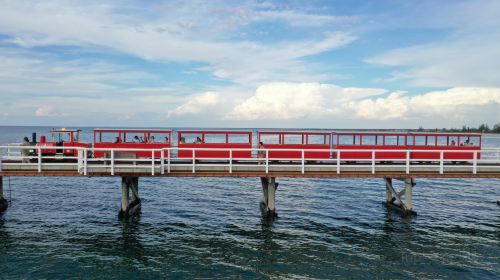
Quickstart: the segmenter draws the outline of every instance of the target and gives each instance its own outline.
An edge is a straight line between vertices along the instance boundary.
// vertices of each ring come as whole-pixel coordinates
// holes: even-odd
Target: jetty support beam
[[[275,205],[275,198],[276,190],[278,186],[278,184],[275,177],[261,177],[261,181],[263,194],[261,204],[261,209],[263,213],[266,217],[272,218],[277,216]]]
[[[8,207],[8,203],[4,196],[3,185],[3,178],[4,177],[0,176],[0,212],[1,212],[5,211]]]
[[[390,207],[401,211],[405,215],[413,215],[417,213],[413,209],[413,197],[412,192],[413,188],[416,184],[414,178],[395,178],[396,180],[400,180],[404,182],[404,189],[398,192],[393,185],[393,178],[384,178],[386,187],[386,204]]]
[[[141,207],[141,200],[139,196],[138,177],[125,176],[122,177],[121,188],[122,193],[121,202],[121,206],[119,212],[119,218],[128,218],[138,213]],[[130,193],[132,198],[130,200]]]

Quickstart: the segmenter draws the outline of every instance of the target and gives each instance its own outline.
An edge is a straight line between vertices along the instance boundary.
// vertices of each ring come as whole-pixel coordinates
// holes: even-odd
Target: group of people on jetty
[[[135,136],[132,141],[132,143],[160,143],[155,141],[155,138],[156,137],[152,136],[146,139],[143,139],[143,137]],[[116,137],[114,143],[122,143],[120,137]],[[168,137],[166,136],[164,139],[164,143],[170,143],[170,141]]]
[[[466,140],[462,143],[461,142],[460,146],[474,146],[474,143],[472,142],[468,139]],[[452,146],[456,146],[456,144],[455,140],[452,140],[450,144]]]

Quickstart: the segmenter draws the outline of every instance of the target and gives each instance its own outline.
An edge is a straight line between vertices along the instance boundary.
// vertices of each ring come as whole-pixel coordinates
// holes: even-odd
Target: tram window
[[[100,138],[98,133],[96,139],[97,142],[115,142],[117,136],[118,138],[119,134],[118,132],[111,132],[107,133],[102,131],[101,136]]]
[[[376,145],[380,146],[384,145],[384,136],[382,135],[377,135],[376,138]]]
[[[201,133],[183,133],[179,136],[184,137],[185,143],[195,143],[198,137],[201,138],[203,138],[202,137]]]
[[[324,144],[329,145],[330,139],[330,135],[307,135],[308,139],[308,144]]]
[[[337,145],[337,135],[333,134],[335,135],[332,135],[332,145],[335,146]]]
[[[300,133],[299,135],[293,134],[285,134],[284,137],[284,144],[303,144],[302,139],[303,136]],[[304,139],[304,144],[305,142],[305,137]]]
[[[141,139],[144,141],[146,141],[147,140],[142,138],[144,138],[144,133],[126,133],[126,141],[129,142],[134,142],[134,138],[137,136],[139,139],[138,143],[139,141],[140,143]],[[157,138],[157,136],[154,137]],[[156,138],[155,140],[157,141]]]
[[[231,143],[235,143],[248,144],[249,142],[249,136],[246,134],[229,134],[228,137],[228,142]]]
[[[353,145],[354,143],[354,136],[352,135],[340,135],[339,138],[339,144],[342,145]]]
[[[411,145],[410,146],[414,145],[414,138],[411,136],[407,136],[407,145]]]
[[[419,146],[424,146],[426,142],[425,143],[426,139],[426,136],[415,136],[415,141],[414,145]]]
[[[480,146],[480,137],[470,137],[470,140],[469,140],[471,144],[471,146],[475,146],[476,147]]]
[[[264,143],[265,144],[280,144],[280,134],[261,134],[260,137],[260,141]]]
[[[397,135],[398,145],[399,146],[404,146],[406,145],[405,140],[406,136],[402,135],[398,136]]]
[[[360,135],[356,135],[354,139],[355,140],[354,144],[356,145],[360,145],[361,141],[361,136]]]
[[[448,139],[448,141],[447,145],[450,146],[457,146],[459,145],[458,136],[449,136]]]
[[[440,146],[447,146],[448,144],[448,136],[437,136],[437,145]]]
[[[435,146],[436,137],[434,136],[427,136],[427,146]]]
[[[226,134],[213,134],[209,133],[211,134],[205,134],[204,143],[221,143],[225,144],[226,142]]]
[[[371,135],[364,135],[362,138],[362,144],[365,145],[375,145],[375,140],[376,140],[375,136]]]
[[[393,146],[397,145],[397,136],[385,136],[385,145],[388,145]]]

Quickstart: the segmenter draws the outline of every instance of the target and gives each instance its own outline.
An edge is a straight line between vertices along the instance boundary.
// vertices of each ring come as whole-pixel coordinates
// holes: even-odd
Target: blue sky
[[[122,126],[289,127],[364,128],[446,127],[500,122],[500,32],[500,1],[270,1],[18,1],[0,1],[0,107],[0,125]]]

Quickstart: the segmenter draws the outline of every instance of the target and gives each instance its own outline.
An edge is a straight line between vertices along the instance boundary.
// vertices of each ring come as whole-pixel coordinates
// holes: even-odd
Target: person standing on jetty
[[[261,159],[265,158],[266,156],[266,151],[264,150],[265,148],[263,142],[259,142],[258,151],[258,158]],[[259,160],[258,164],[261,165],[259,164],[263,164],[265,163],[261,160]]]
[[[29,163],[30,161],[30,159],[28,158],[30,155],[30,149],[26,148],[22,148],[21,151],[22,159],[22,163]],[[26,147],[31,146],[30,142],[28,138],[29,137],[24,137],[23,142],[21,145],[22,147]]]

